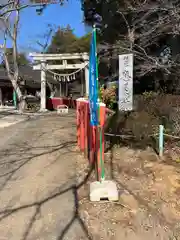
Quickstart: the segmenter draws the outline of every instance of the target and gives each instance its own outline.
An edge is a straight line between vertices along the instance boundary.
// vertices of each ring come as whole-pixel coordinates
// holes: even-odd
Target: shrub
[[[158,133],[160,124],[163,124],[165,129],[164,128],[165,133],[166,133],[178,136],[180,135],[180,96],[176,95],[164,94],[158,94],[152,92],[148,93],[145,93],[141,95],[134,96],[137,102],[137,108],[133,111],[128,113],[118,112],[109,118],[106,123],[106,127],[105,132],[110,133],[126,135],[127,134],[133,135],[136,140],[140,143],[140,146],[147,143],[151,142],[152,136]],[[129,140],[129,144],[130,144],[132,140]]]
[[[111,109],[115,109],[114,108],[117,102],[116,92],[116,88],[114,85],[113,87],[104,89],[104,87],[103,85],[100,89],[99,95],[100,101],[101,101],[106,104],[107,107]]]

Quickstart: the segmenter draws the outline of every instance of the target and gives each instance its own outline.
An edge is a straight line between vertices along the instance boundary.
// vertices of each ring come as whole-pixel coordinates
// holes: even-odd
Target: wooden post
[[[65,95],[65,82],[63,80],[62,85],[62,97],[66,96]]]
[[[46,111],[46,77],[45,66],[46,66],[44,61],[43,63],[42,61],[41,66],[41,106],[40,111]]]
[[[59,85],[59,96],[62,97],[62,84],[60,80]]]
[[[86,97],[90,96],[89,95],[89,68],[87,65],[85,68],[85,79],[86,93]]]
[[[83,58],[86,65],[85,70],[85,81],[86,93],[86,97],[90,96],[89,95],[89,67],[88,62],[89,64],[89,58],[88,54],[83,57],[85,58]]]
[[[66,87],[65,91],[65,95],[67,98],[68,94],[68,83],[66,79],[65,85],[65,89]]]
[[[82,69],[80,73],[81,83],[81,97],[85,96],[84,95],[84,82],[83,75],[83,71]]]

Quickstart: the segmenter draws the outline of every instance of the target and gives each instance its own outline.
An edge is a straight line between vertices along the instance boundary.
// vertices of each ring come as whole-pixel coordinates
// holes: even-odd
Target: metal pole
[[[17,95],[15,90],[13,90],[13,100],[14,106],[17,110]]]
[[[165,126],[161,125],[159,127],[159,156],[162,157],[163,157],[163,153],[164,143],[164,138],[163,140],[164,136],[163,135],[164,127]]]

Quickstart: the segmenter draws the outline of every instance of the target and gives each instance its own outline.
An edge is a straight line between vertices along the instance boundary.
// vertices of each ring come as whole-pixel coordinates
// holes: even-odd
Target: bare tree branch
[[[19,102],[19,108],[22,112],[25,106],[25,97],[20,86],[19,79],[18,53],[17,43],[17,39],[19,23],[20,15],[20,11],[26,8],[31,7],[41,7],[42,10],[43,8],[53,3],[49,0],[44,4],[43,4],[37,0],[31,1],[33,0],[1,0],[0,9],[0,29],[3,34],[4,38],[4,42],[2,46],[1,45],[1,50],[3,53],[4,60],[6,69],[7,70],[7,74],[10,80],[15,91],[16,91]],[[12,43],[13,53],[13,65],[11,66],[9,62],[7,47],[6,42],[7,44],[7,39],[10,39]],[[50,36],[50,33],[44,47],[46,50]],[[62,0],[58,0],[57,2],[61,3],[64,1]],[[12,15],[13,12],[13,17]]]
[[[135,71],[135,76],[140,78],[150,73],[161,71],[164,74],[170,76],[172,75],[178,77],[180,64],[180,57],[179,53],[173,54],[171,48],[167,55],[167,50],[163,50],[163,46],[168,49],[169,47],[167,39],[170,38],[180,37],[180,0],[174,0],[169,1],[165,0],[157,0],[153,1],[141,0],[110,0],[105,3],[103,0],[94,1],[96,5],[91,5],[91,9],[97,5],[97,14],[101,15],[103,25],[101,33],[106,38],[99,51],[99,55],[100,59],[107,59],[107,61],[111,61],[112,57],[118,60],[118,55],[124,53],[133,53],[135,57],[135,63],[134,67]],[[115,32],[113,42],[111,33]],[[118,75],[118,66],[117,64],[116,74]],[[113,50],[116,54],[111,54]],[[108,10],[109,16],[105,10]],[[161,42],[167,42],[166,44]]]

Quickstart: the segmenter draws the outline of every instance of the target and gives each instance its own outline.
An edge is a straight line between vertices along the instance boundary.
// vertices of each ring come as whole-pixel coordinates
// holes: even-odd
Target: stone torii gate
[[[33,69],[36,70],[41,70],[41,106],[40,110],[42,111],[46,111],[46,70],[64,70],[69,69],[67,70],[85,69],[85,78],[86,96],[90,95],[89,94],[89,67],[88,65],[89,61],[89,57],[88,53],[77,53],[69,54],[71,53],[61,54],[48,54],[30,53],[29,56],[32,57],[35,62],[37,62],[37,65],[34,64]],[[57,60],[62,62],[62,64],[54,65],[56,64],[48,64],[49,59],[50,60]],[[69,60],[83,60],[83,62],[81,63],[77,63],[73,64],[68,63]]]

